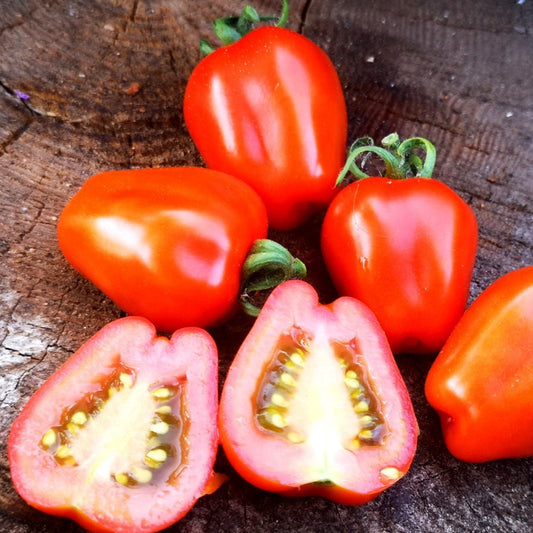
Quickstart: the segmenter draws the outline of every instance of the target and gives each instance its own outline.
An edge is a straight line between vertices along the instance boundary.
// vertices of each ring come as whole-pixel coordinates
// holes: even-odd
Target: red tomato
[[[446,444],[450,452],[459,459],[469,462],[481,462],[504,458],[533,456],[533,265],[504,275],[483,292],[466,311],[435,361],[428,374],[425,388],[427,399],[439,414]]]
[[[32,506],[47,513],[72,518],[91,531],[135,533],[158,531],[180,519],[203,493],[212,477],[218,442],[216,426],[217,400],[217,349],[209,334],[198,328],[181,329],[170,339],[156,336],[154,327],[143,318],[127,317],[110,323],[88,341],[38,389],[13,424],[9,438],[8,449],[12,479],[17,492]]]
[[[216,50],[201,61],[193,71],[187,85],[184,100],[184,117],[191,136],[208,167],[236,176],[247,182],[259,193],[267,208],[270,227],[280,230],[292,229],[302,223],[313,213],[327,206],[335,194],[335,180],[344,163],[347,133],[347,114],[343,92],[335,68],[325,53],[310,40],[288,29],[267,26],[253,30],[235,43]]]
[[[228,459],[242,477],[259,488],[291,496],[320,495],[346,505],[360,504],[370,500],[397,481],[408,471],[415,452],[418,427],[407,390],[391,353],[384,334],[371,311],[363,304],[351,298],[341,298],[328,305],[320,305],[315,291],[308,283],[292,280],[279,285],[272,293],[230,367],[222,392],[219,413],[219,427],[221,443]]]
[[[171,332],[180,327],[189,326],[207,327],[227,319],[236,308],[241,285],[241,269],[253,242],[266,236],[267,222],[265,208],[257,194],[239,179],[207,169],[185,167],[117,171],[98,174],[89,179],[66,206],[58,222],[58,238],[61,249],[70,263],[129,314],[143,316],[153,322],[160,331]]]
[[[373,177],[363,179],[344,188],[331,204],[324,219],[321,240],[323,254],[329,273],[340,294],[352,296],[366,303],[376,315],[386,333],[393,352],[431,353],[439,350],[464,311],[467,301],[477,248],[477,223],[471,208],[451,189],[441,182],[427,178],[410,178],[401,180]]]

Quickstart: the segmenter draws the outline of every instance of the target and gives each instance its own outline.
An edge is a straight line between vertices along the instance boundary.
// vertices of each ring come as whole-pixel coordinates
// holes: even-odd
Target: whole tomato
[[[184,96],[184,117],[191,136],[208,167],[231,174],[245,181],[255,189],[266,205],[270,227],[279,230],[288,230],[300,225],[313,213],[327,206],[335,194],[335,180],[344,163],[347,132],[347,114],[344,96],[336,70],[325,52],[307,38],[293,31],[279,27],[264,26],[252,30],[232,44],[228,44],[212,52],[199,63],[191,74]],[[225,43],[232,43],[234,39],[226,38]],[[230,37],[237,33],[230,28]]]
[[[324,258],[331,277],[340,294],[352,296],[366,303],[376,315],[387,335],[393,352],[424,353],[438,352],[464,311],[467,301],[477,248],[477,222],[472,210],[449,186],[428,177],[393,178],[403,177],[406,168],[401,168],[401,162],[407,159],[409,168],[430,175],[434,161],[434,147],[427,140],[412,138],[399,145],[397,135],[386,138],[387,149],[371,146],[361,146],[354,149],[345,168],[351,169],[355,158],[366,151],[375,152],[386,160],[387,172],[394,177],[367,177],[356,172],[357,177],[365,177],[345,187],[335,198],[328,209],[322,227],[321,244]],[[414,151],[422,146],[428,150],[428,158],[423,166]]]
[[[60,248],[71,265],[97,286],[128,314],[147,317],[160,331],[171,332],[182,326],[206,327],[221,322],[230,316],[236,308],[241,288],[241,269],[255,241],[267,235],[267,215],[261,199],[248,185],[229,175],[203,168],[183,167],[144,169],[104,172],[89,178],[64,209],[59,219],[57,231]]]
[[[425,390],[428,401],[439,414],[446,445],[451,453],[460,460],[471,462],[483,462],[497,459],[533,456],[533,265],[506,274],[491,285],[475,300],[458,323],[428,373]]]

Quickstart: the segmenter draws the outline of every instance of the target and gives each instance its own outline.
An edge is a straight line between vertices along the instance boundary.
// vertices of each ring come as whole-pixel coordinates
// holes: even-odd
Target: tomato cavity
[[[165,383],[147,384],[140,381],[133,370],[122,365],[103,382],[100,389],[86,394],[75,404],[65,409],[58,423],[47,430],[40,439],[40,446],[53,457],[58,464],[65,468],[81,466],[87,473],[87,485],[95,479],[108,478],[113,482],[126,487],[140,486],[161,481],[178,468],[181,461],[182,451],[179,444],[183,428],[182,419],[179,383]]]
[[[338,464],[334,459],[338,452],[344,450],[354,451],[366,447],[373,447],[382,445],[388,433],[379,399],[375,392],[364,363],[358,353],[356,340],[348,343],[329,340],[323,330],[312,336],[298,327],[294,327],[282,335],[258,389],[256,405],[256,421],[261,431],[282,437],[295,444],[306,443],[315,455],[316,478],[318,482],[336,482]],[[384,468],[382,476],[392,479],[402,475],[396,468]]]

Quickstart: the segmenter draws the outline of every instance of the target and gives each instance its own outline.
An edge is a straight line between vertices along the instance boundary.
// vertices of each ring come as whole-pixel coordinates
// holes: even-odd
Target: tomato
[[[171,339],[156,336],[154,326],[143,318],[127,317],[110,323],[97,333],[61,366],[34,394],[13,424],[9,437],[8,452],[13,484],[20,495],[32,506],[47,513],[72,518],[91,531],[136,533],[158,531],[180,519],[194,504],[208,487],[212,477],[218,442],[216,426],[217,406],[217,351],[214,342],[207,332],[198,328],[188,328],[175,332]]]
[[[257,194],[242,181],[219,172],[202,168],[183,167],[179,168],[159,168],[104,172],[89,178],[63,210],[58,223],[58,239],[61,250],[72,266],[97,286],[128,314],[143,316],[153,322],[159,331],[170,332],[185,326],[207,327],[223,321],[235,311],[241,286],[241,268],[254,242],[267,236],[267,218],[264,206]]]
[[[471,208],[451,188],[436,180],[424,177],[413,177],[405,179],[392,179],[384,177],[367,177],[345,187],[332,202],[324,218],[321,237],[321,246],[326,266],[339,293],[360,299],[372,309],[386,333],[393,352],[424,353],[437,353],[466,308],[476,255],[478,234],[476,218]]]
[[[280,284],[271,294],[231,365],[221,395],[219,414],[220,439],[227,458],[242,477],[259,488],[289,496],[319,495],[346,505],[361,504],[374,498],[401,478],[408,470],[415,452],[418,428],[409,395],[392,355],[383,332],[371,311],[361,302],[345,296],[328,305],[319,304],[316,291],[304,281],[293,280]]]
[[[289,230],[301,224],[313,213],[327,206],[336,193],[334,185],[345,158],[347,130],[347,116],[345,100],[336,70],[327,55],[313,42],[296,32],[279,27],[263,26],[253,30],[232,44],[221,47],[204,58],[194,69],[187,84],[184,99],[184,116],[190,135],[208,167],[231,174],[245,181],[257,191],[266,205],[270,227],[279,230]]]
[[[428,401],[439,414],[446,445],[451,453],[458,459],[469,462],[483,462],[497,459],[533,456],[533,265],[506,274],[486,289],[466,311],[436,359],[427,376],[425,390]]]

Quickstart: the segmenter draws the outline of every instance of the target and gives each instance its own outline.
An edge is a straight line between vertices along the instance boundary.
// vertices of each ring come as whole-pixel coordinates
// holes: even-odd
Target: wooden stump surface
[[[203,164],[183,123],[182,101],[186,80],[199,59],[198,38],[211,38],[211,20],[243,8],[238,0],[0,0],[0,367],[1,434],[0,443],[0,530],[17,533],[82,531],[74,522],[45,515],[28,507],[12,488],[6,454],[6,441],[12,421],[35,390],[80,344],[121,313],[104,295],[70,268],[58,249],[55,224],[64,205],[90,175],[104,170],[155,166]],[[471,300],[502,274],[533,263],[533,0],[327,0],[292,0],[289,26],[321,45],[338,68],[349,110],[349,139],[368,134],[377,139],[395,130],[403,137],[418,135],[431,139],[439,151],[434,175],[456,190],[473,207],[480,226],[479,250],[471,291]],[[202,498],[190,513],[170,530],[185,532],[435,532],[529,532],[533,530],[533,459],[507,460],[475,465],[458,462],[445,450],[436,416],[423,397],[423,384],[433,356],[401,356],[397,360],[412,396],[421,429],[418,452],[408,476],[375,500],[361,507],[347,507],[320,499],[287,499],[255,489],[240,479],[220,452],[216,468],[231,478],[216,494]],[[304,227],[289,233],[271,233],[308,263],[309,277],[325,303],[336,297],[318,252],[321,213]],[[212,332],[220,348],[221,383],[235,352],[252,322],[240,316]],[[253,4],[261,12],[279,12],[279,2],[262,0]]]

